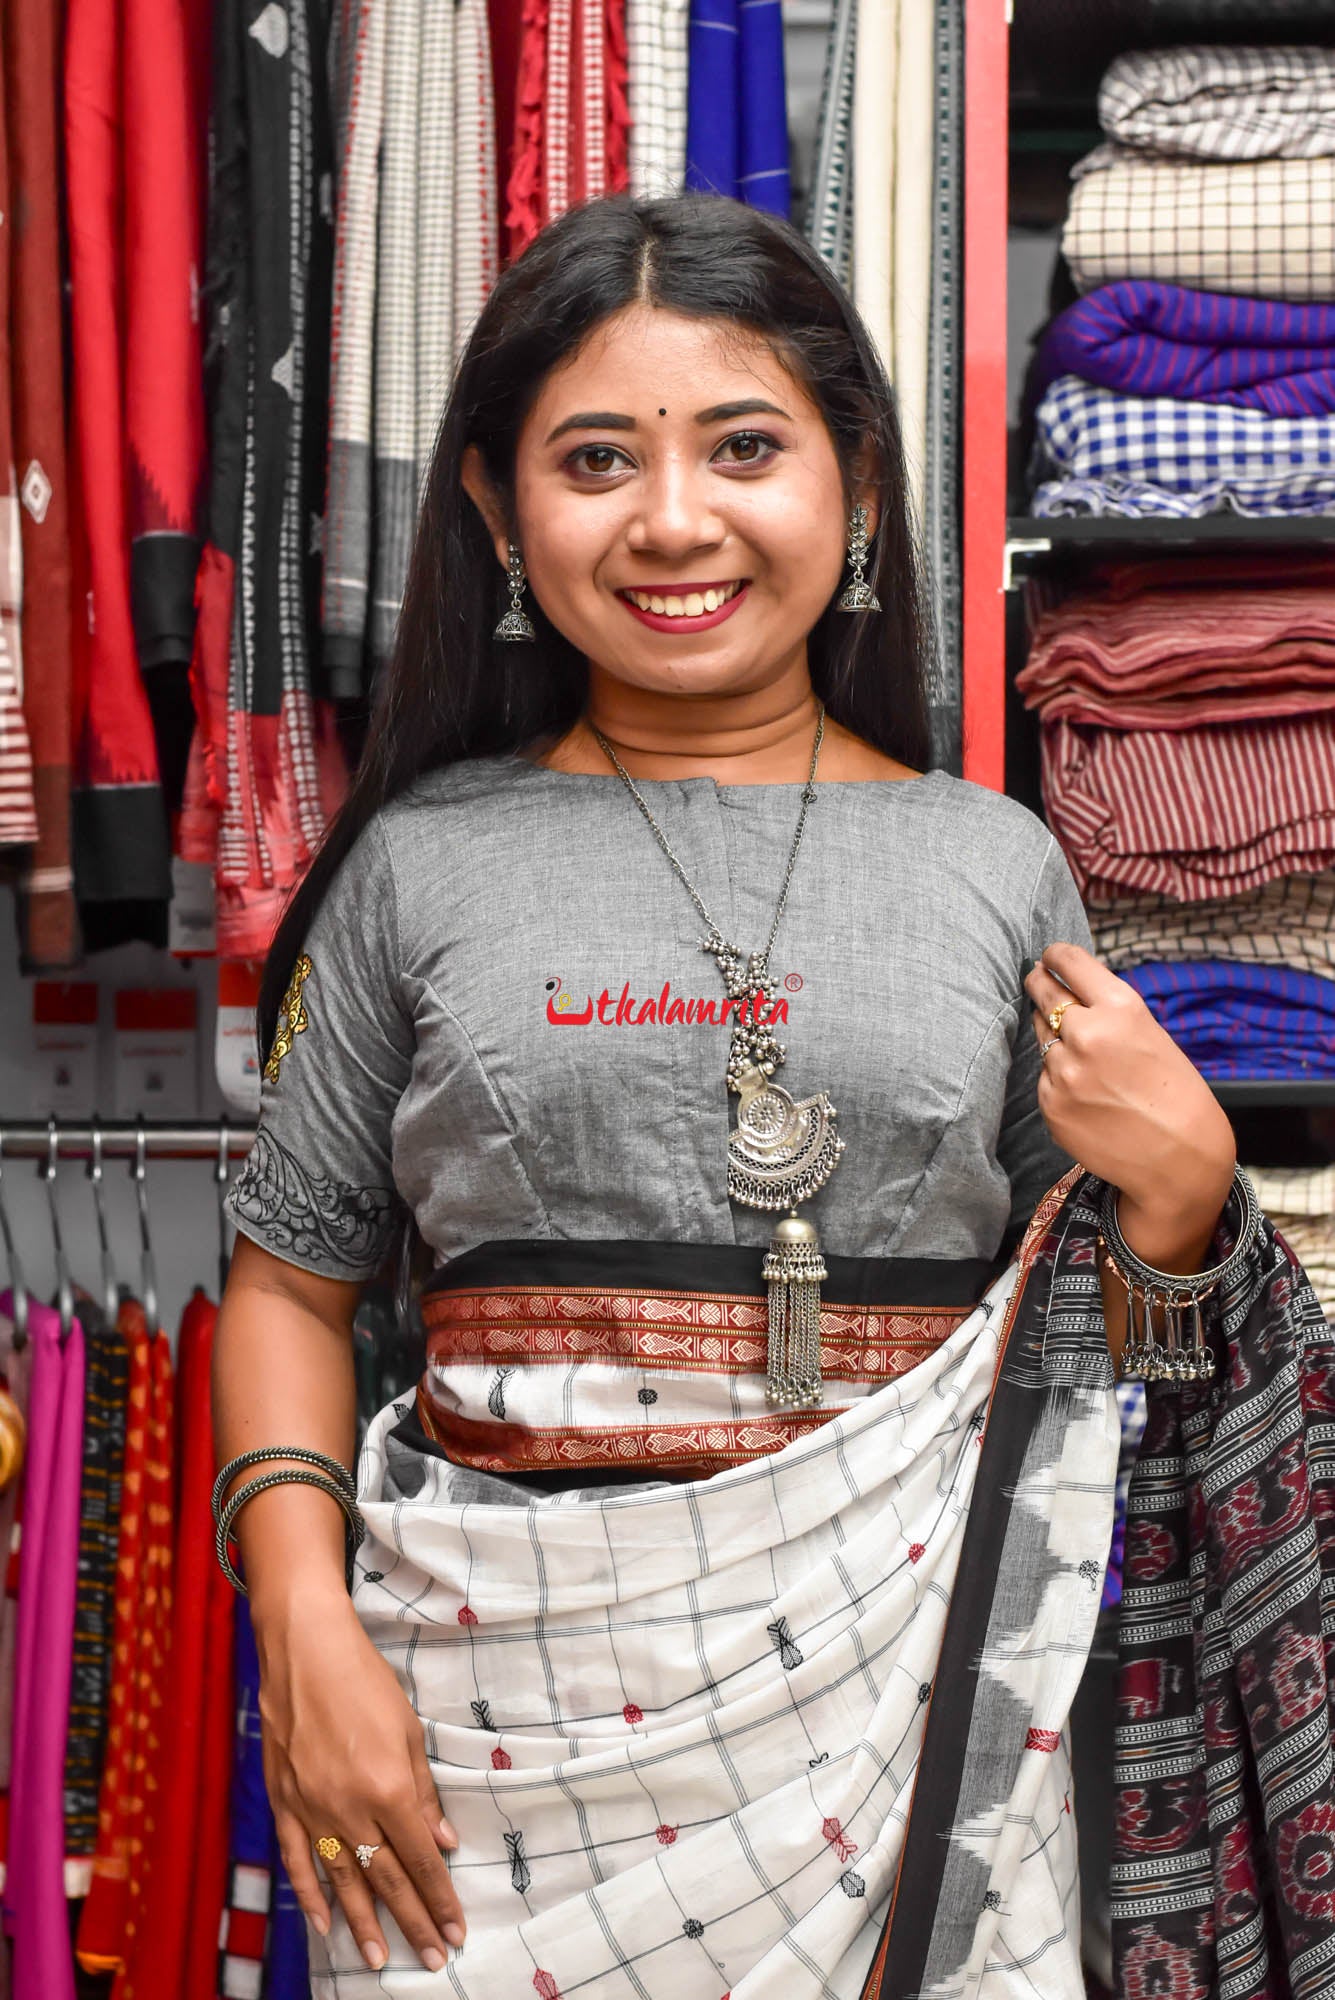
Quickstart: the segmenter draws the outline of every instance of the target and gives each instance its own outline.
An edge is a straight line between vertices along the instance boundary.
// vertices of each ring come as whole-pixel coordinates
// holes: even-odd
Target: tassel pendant
[[[815,1227],[798,1216],[795,1207],[776,1227],[761,1270],[768,1289],[767,1400],[772,1404],[814,1408],[823,1402],[820,1342],[820,1283],[828,1276]]]

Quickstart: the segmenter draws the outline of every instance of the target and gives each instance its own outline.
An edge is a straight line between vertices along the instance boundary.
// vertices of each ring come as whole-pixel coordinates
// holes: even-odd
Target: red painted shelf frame
[[[964,279],[962,505],[962,713],[964,777],[1000,790],[1005,789],[1005,605],[1003,573],[1006,520],[1007,434],[1008,22],[1007,0],[965,0]]]

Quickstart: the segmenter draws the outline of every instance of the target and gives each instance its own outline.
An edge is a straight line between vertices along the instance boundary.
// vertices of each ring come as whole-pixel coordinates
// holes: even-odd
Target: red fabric
[[[213,865],[216,861],[220,818],[226,799],[230,649],[235,567],[232,560],[209,542],[204,548],[196,580],[196,621],[191,668],[191,684],[197,723],[191,747],[178,839],[179,851],[185,860]]]
[[[213,1467],[210,1391],[211,1353],[218,1308],[197,1288],[184,1310],[178,1337],[176,1488],[174,1511],[177,1521],[170,1646],[171,1732],[164,1736],[156,1778],[157,1824],[147,1866],[152,1888],[152,1927],[140,1933],[131,1973],[137,2000],[195,2000],[185,1976],[190,1944],[201,1927],[209,1934],[208,1987],[195,1993],[211,1992],[227,1873],[226,1776],[227,1712],[218,1708],[211,1654],[218,1638],[210,1581],[215,1574],[228,1597],[229,1629],[231,1593],[215,1563],[210,1509]],[[223,1791],[205,1804],[205,1774],[218,1764],[217,1749],[222,1748]],[[230,1662],[230,1628],[225,1655]],[[209,1711],[212,1680],[214,1712]]]
[[[116,0],[68,0],[65,58],[65,115],[73,377],[73,440],[78,483],[75,530],[76,765],[81,781],[94,786],[157,785],[158,769],[149,707],[138,669],[130,605],[125,450],[125,403],[122,367],[123,295],[119,265],[124,219],[119,150],[122,46],[118,33]]]
[[[544,109],[548,0],[522,0],[515,120],[510,173],[506,183],[506,224],[509,259],[516,259],[536,235],[544,220],[542,191]]]
[[[20,508],[24,593],[22,633],[26,669],[22,703],[33,757],[38,833],[20,916],[25,971],[64,970],[78,960],[80,947],[70,865],[71,593],[60,264],[57,121],[60,19],[59,0],[27,0],[2,10],[12,225],[11,254],[12,418],[17,479],[28,500]]]
[[[1256,720],[1335,707],[1335,570],[1305,562],[1297,571],[1242,561],[1200,575],[1201,563],[1191,564],[1185,576],[1166,563],[1162,577],[1136,566],[1129,581],[1117,572],[1041,611],[1034,624],[1028,659],[1015,682],[1027,705],[1044,716],[1125,728],[1176,729],[1204,723]]]
[[[625,0],[605,0],[605,42],[606,116],[605,131],[606,189],[608,193],[625,192],[629,186],[629,140],[631,121],[628,88],[628,57]]]
[[[1083,727],[1060,719],[1042,725],[1042,782],[1046,814],[1083,896],[1156,891],[1182,901],[1232,896],[1289,873],[1318,873],[1335,864],[1335,716],[1327,714],[1266,723],[1179,730],[1122,731]]]
[[[155,1835],[157,1816],[156,1774],[166,1754],[172,1595],[173,1502],[172,1430],[174,1397],[169,1342],[161,1330],[150,1338],[141,1305],[127,1300],[118,1322],[129,1346],[130,1365],[112,1679],[108,1710],[108,1739],[99,1806],[99,1829],[91,1889],[84,1905],[77,1937],[77,1959],[86,1971],[117,1970],[116,2000],[135,2000],[136,1942],[144,1912],[147,1860]]]
[[[513,165],[522,19],[520,0],[488,0],[488,24],[492,60],[497,174],[499,187],[507,190]]]
[[[210,1543],[210,1564],[205,1603],[205,1673],[201,1723],[202,1747],[195,1804],[195,1870],[179,2000],[215,2000],[219,1943],[229,1872],[229,1797],[235,1702],[233,1667],[234,1594],[218,1568]]]

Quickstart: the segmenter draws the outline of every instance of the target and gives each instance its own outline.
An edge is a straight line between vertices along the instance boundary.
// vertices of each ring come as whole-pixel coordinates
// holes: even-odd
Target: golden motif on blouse
[[[303,953],[298,959],[289,985],[282,999],[279,1022],[272,1049],[264,1070],[265,1079],[275,1084],[278,1080],[281,1061],[291,1048],[296,1035],[305,1031],[309,1023],[302,997],[302,987],[313,970],[311,958]]]

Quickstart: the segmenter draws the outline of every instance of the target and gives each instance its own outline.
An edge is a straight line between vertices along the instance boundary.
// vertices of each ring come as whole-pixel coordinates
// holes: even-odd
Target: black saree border
[[[1049,1190],[1036,1209],[1019,1249],[1020,1270],[1004,1315],[982,1437],[974,1494],[987,1494],[988,1505],[970,1507],[938,1661],[932,1680],[923,1738],[889,1911],[859,2000],[911,2000],[921,1992],[941,1894],[950,1833],[957,1816],[984,1640],[989,1628],[1015,1491],[1042,1402],[1033,1392],[1042,1361],[1042,1335],[1031,1328],[1016,1340],[1017,1322],[1042,1243],[1085,1170],[1077,1165]]]
[[[766,1287],[760,1272],[764,1247],[723,1244],[693,1244],[676,1239],[490,1238],[440,1265],[424,1283],[423,1296],[475,1291],[506,1292],[562,1288],[574,1291],[624,1288],[643,1293],[686,1292],[766,1300]],[[993,1258],[879,1258],[823,1253],[828,1275],[821,1288],[822,1302],[834,1306],[971,1307],[1012,1259],[1006,1243]]]

